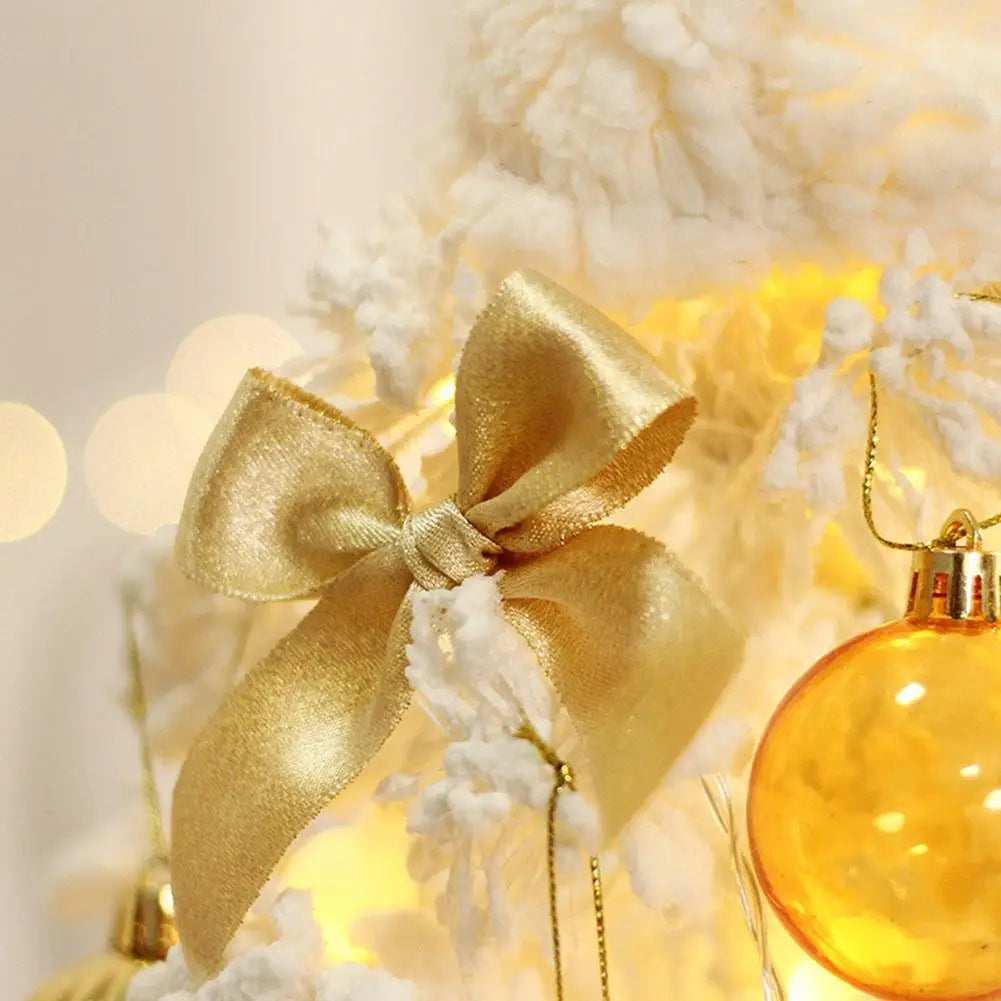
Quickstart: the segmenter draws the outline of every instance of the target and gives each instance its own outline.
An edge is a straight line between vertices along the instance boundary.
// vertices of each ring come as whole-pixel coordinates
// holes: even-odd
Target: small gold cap
[[[915,551],[912,563],[912,572],[907,611],[909,617],[917,619],[940,617],[956,620],[980,618],[990,622],[998,622],[1001,599],[1001,554],[983,551],[979,524],[969,511],[960,508],[946,520],[940,539],[927,548]]]
[[[166,862],[156,860],[140,872],[131,893],[124,899],[114,931],[112,944],[123,956],[147,962],[153,962],[165,959],[169,950],[178,940],[169,872]]]

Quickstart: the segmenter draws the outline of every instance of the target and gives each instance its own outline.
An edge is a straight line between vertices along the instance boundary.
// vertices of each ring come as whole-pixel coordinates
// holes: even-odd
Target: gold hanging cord
[[[167,843],[155,775],[148,725],[148,709],[135,622],[138,605],[138,601],[133,589],[127,585],[122,588],[121,597],[126,640],[126,657],[130,680],[129,709],[139,737],[143,788],[151,848],[156,858],[166,861],[168,857]]]
[[[148,722],[148,705],[143,674],[142,657],[139,649],[136,622],[140,602],[132,584],[122,584],[120,591],[120,600],[125,634],[126,658],[129,680],[128,710],[136,729],[139,741],[142,784],[151,850],[155,859],[165,862],[169,859],[167,840],[156,779]],[[236,632],[233,648],[227,668],[230,681],[235,678],[245,654],[252,625],[251,609],[248,605]]]
[[[884,546],[895,550],[920,551],[953,547],[965,536],[969,536],[970,543],[979,543],[979,531],[1001,524],[1001,512],[983,520],[977,520],[968,511],[962,510],[948,520],[941,536],[928,542],[892,540],[880,533],[875,524],[872,507],[872,491],[877,459],[879,408],[877,386],[875,376],[870,370],[868,378],[870,401],[868,429],[862,490],[862,506],[866,523],[873,537]]]
[[[556,1001],[564,1001],[561,947],[558,911],[556,845],[556,814],[560,792],[564,789],[576,791],[575,777],[569,764],[561,759],[526,719],[513,735],[529,741],[553,770],[554,782],[547,809],[547,841],[548,881],[553,957],[555,976]],[[599,858],[592,855],[589,860],[592,895],[595,918],[599,973],[602,1001],[610,1000],[602,879]]]

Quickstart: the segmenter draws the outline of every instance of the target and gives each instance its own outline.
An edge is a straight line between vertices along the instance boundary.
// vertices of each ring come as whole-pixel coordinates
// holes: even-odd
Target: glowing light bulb
[[[281,878],[284,886],[311,891],[314,915],[323,933],[325,956],[331,962],[375,963],[375,956],[353,936],[358,919],[377,912],[414,909],[419,905],[419,889],[407,874],[406,861],[409,842],[402,817],[380,811],[361,823],[341,826],[324,831],[309,840],[291,856],[282,869]]]
[[[453,401],[455,396],[455,381],[454,376],[450,374],[436,383],[428,393],[427,401],[429,405],[436,408],[445,406]]]

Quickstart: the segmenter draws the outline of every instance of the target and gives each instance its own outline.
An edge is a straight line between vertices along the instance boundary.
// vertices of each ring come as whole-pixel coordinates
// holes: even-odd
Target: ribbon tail
[[[506,571],[500,582],[507,617],[528,641],[571,715],[591,767],[591,779],[602,813],[607,837],[611,839],[638,810],[704,722],[739,663],[743,638],[711,600],[695,577],[655,539],[615,526],[598,526],[568,541],[565,545]]]
[[[172,820],[172,879],[177,921],[187,962],[199,975],[210,975],[222,966],[224,949],[290,844],[365,765],[397,725],[409,702],[410,690],[403,671],[403,643],[396,622],[412,578],[392,545],[370,554],[337,578],[301,624],[252,670],[221,707],[191,748],[175,789]]]

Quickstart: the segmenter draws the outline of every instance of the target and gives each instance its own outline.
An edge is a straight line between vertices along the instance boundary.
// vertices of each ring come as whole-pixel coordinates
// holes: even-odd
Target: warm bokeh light
[[[11,542],[31,536],[47,524],[58,509],[64,496],[67,480],[67,458],[60,435],[49,421],[34,409],[26,405],[12,402],[0,402],[0,542]]]
[[[315,917],[323,932],[326,958],[331,962],[373,963],[376,959],[368,950],[353,941],[351,932],[356,920],[374,913],[417,908],[419,901],[418,887],[408,876],[406,865],[409,842],[401,815],[379,811],[364,820],[327,830],[317,835],[292,854],[281,872],[282,884],[288,887],[309,890],[312,894]]]
[[[838,592],[859,605],[872,600],[877,589],[871,571],[856,553],[840,525],[833,521],[826,525],[813,551],[815,582],[819,585]]]
[[[426,401],[428,406],[435,408],[440,408],[452,403],[455,397],[455,377],[451,374],[437,382],[428,393]]]
[[[656,354],[663,342],[699,341],[707,334],[737,322],[745,339],[762,345],[772,378],[795,379],[817,359],[823,327],[825,307],[833,298],[848,297],[861,301],[878,316],[880,311],[878,294],[881,269],[863,264],[830,273],[814,263],[790,263],[774,268],[764,281],[752,288],[727,288],[694,297],[657,303],[640,323],[625,325]]]
[[[198,406],[213,421],[219,417],[245,371],[252,366],[273,370],[302,353],[301,345],[276,322],[265,317],[251,314],[238,314],[215,318],[199,325],[181,342],[168,369],[166,384],[167,392],[184,397]]]
[[[169,393],[152,393],[128,397],[112,405],[96,423],[85,447],[85,470],[88,487],[101,513],[116,526],[139,534],[150,535],[163,525],[175,522],[179,515],[190,476],[213,422],[200,408],[188,400]]]

